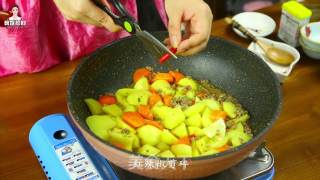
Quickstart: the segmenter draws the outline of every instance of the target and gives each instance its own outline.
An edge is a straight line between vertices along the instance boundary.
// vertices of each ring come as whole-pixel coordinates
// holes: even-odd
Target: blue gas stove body
[[[53,114],[42,118],[34,124],[29,133],[29,141],[36,156],[48,179],[57,180],[67,180],[71,179],[78,180],[95,180],[104,179],[108,180],[129,179],[147,179],[147,178],[132,174],[117,167],[111,164],[101,156],[91,147],[78,130],[68,119],[68,117],[63,114]],[[273,162],[272,167],[266,171],[260,172],[259,176],[255,176],[255,180],[271,180],[274,174]],[[225,176],[222,172],[220,176],[215,175],[208,179],[221,179],[218,177],[223,177],[231,176],[226,172],[227,176]]]

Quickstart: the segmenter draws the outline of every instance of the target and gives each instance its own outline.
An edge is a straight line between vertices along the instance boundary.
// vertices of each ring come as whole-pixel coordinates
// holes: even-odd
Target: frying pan
[[[143,46],[136,36],[131,36],[118,41],[110,45],[101,48],[91,55],[83,60],[73,73],[69,82],[67,93],[68,107],[70,115],[72,120],[81,131],[85,138],[101,155],[116,165],[134,173],[148,177],[173,179],[205,177],[219,172],[233,166],[248,156],[250,152],[254,151],[263,140],[266,133],[271,127],[279,114],[281,103],[281,95],[279,82],[274,74],[264,62],[260,58],[249,51],[239,46],[218,38],[211,38],[206,49],[198,54],[187,57],[181,57],[177,60],[169,60],[166,65],[161,65],[146,51],[142,48]],[[90,114],[83,100],[89,97],[97,98],[102,94],[106,92],[114,92],[118,89],[129,85],[132,81],[132,74],[137,68],[151,66],[157,71],[167,71],[171,68],[178,69],[187,75],[199,80],[206,79],[212,83],[235,97],[249,112],[251,116],[249,124],[253,131],[254,136],[252,140],[238,147],[225,152],[203,157],[187,158],[189,165],[184,169],[180,166],[176,166],[175,169],[168,167],[164,169],[157,168],[149,169],[130,168],[129,162],[139,154],[119,149],[100,139],[91,132],[86,124],[85,120]],[[160,40],[168,35],[164,32],[158,32],[153,34]],[[155,163],[159,162],[159,158],[150,158]],[[179,162],[180,158],[173,158]]]

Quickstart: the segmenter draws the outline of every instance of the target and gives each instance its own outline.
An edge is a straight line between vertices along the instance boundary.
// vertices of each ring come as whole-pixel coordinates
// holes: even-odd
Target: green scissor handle
[[[131,22],[125,21],[124,20],[123,25],[124,28],[127,32],[131,33],[133,30],[133,26],[129,23]]]
[[[111,3],[117,10],[120,15],[117,15],[112,12],[106,5],[102,0],[93,0],[93,1],[98,7],[104,11],[112,18],[115,23],[116,24],[120,26],[129,33],[134,34],[136,31],[135,23],[136,25],[136,23],[131,16],[128,15],[128,13],[121,3],[117,0],[110,0],[107,2],[111,2]]]

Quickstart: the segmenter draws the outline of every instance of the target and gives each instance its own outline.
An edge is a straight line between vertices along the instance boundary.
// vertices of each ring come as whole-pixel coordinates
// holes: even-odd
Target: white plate
[[[256,54],[264,60],[264,62],[268,64],[270,68],[274,71],[278,78],[280,82],[283,82],[285,79],[291,72],[296,63],[299,61],[300,57],[300,53],[293,47],[281,42],[273,41],[269,39],[263,38],[260,37],[259,39],[267,44],[271,44],[272,46],[280,48],[289,52],[293,55],[295,59],[290,65],[286,66],[282,66],[272,62],[265,56],[265,54],[261,48],[257,44],[253,42],[249,45],[248,50]]]
[[[240,23],[240,24],[246,28],[254,35],[258,37],[264,37],[270,35],[275,29],[276,28],[276,24],[274,20],[270,17],[264,14],[256,12],[245,12],[243,13],[237,14],[237,15],[233,17],[233,19]],[[232,29],[239,35],[245,38],[247,37],[244,35],[238,30],[234,28]]]

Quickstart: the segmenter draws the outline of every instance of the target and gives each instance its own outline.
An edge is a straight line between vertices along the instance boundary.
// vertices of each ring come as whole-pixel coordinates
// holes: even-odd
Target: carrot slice
[[[214,121],[220,119],[224,119],[225,120],[227,116],[227,113],[223,111],[219,110],[213,110],[210,117],[212,121],[213,120]]]
[[[145,105],[142,105],[138,106],[138,113],[142,116],[147,119],[153,120],[153,115],[151,111],[149,106]]]
[[[99,99],[100,104],[104,105],[105,104],[109,105],[114,104],[118,103],[117,102],[116,98],[114,97],[116,96],[108,95],[102,95],[104,96],[100,96]]]
[[[114,141],[109,142],[114,146],[117,147],[121,149],[125,149],[125,146],[121,143]]]
[[[145,121],[147,125],[148,124],[154,126],[160,129],[161,130],[163,130],[164,129],[162,125],[159,121],[150,120],[146,119]]]
[[[157,103],[157,102],[162,101],[162,100],[161,96],[157,93],[155,92],[151,92],[151,96],[149,98],[149,104],[151,107]]]
[[[180,82],[178,81],[185,77],[183,74],[177,71],[169,71],[169,73],[173,78],[174,76],[174,79],[175,83]]]
[[[150,78],[152,73],[151,72],[151,71],[145,68],[141,68],[137,69],[134,73],[133,77],[133,81],[136,82],[142,77],[145,77]]]
[[[141,127],[141,126],[145,124],[145,121],[143,117],[137,112],[124,112],[122,116],[122,119],[131,126],[135,128]]]
[[[230,149],[230,146],[227,144],[225,144],[225,145],[215,149],[218,150],[216,151],[223,152],[227,150]]]
[[[186,137],[183,137],[177,140],[179,141],[175,142],[175,144],[182,144],[191,145],[190,139],[189,136],[184,136]]]
[[[155,74],[155,75],[153,79],[153,81],[160,80],[165,80],[169,82],[170,83],[174,82],[174,80],[173,76],[172,76],[168,73],[159,73]]]
[[[150,86],[149,91],[152,93],[157,93],[157,90],[156,90],[151,87]]]
[[[172,101],[172,98],[174,98],[170,95],[164,95],[163,97],[163,101],[165,105],[171,107],[172,106],[172,102],[171,104]]]

